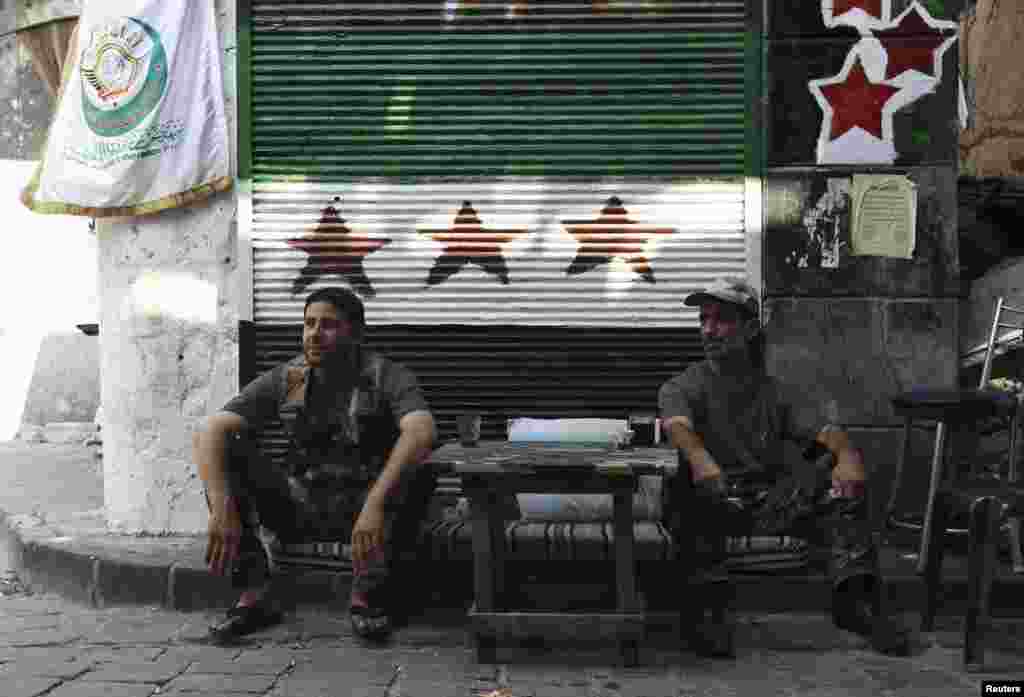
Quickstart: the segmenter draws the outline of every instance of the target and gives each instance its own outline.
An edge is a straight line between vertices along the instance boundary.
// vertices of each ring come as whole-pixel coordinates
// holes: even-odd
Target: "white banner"
[[[62,92],[41,165],[21,197],[26,206],[39,213],[83,215],[93,217],[142,215],[184,205],[230,187],[229,146],[223,98],[221,64],[212,3],[183,0],[86,0],[80,20],[77,46],[71,47],[63,79]]]

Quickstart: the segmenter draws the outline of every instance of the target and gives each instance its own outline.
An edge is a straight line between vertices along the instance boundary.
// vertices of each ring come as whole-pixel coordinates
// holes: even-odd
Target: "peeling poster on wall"
[[[796,258],[790,260],[799,268],[807,268],[813,265],[821,268],[838,269],[841,253],[848,246],[848,237],[845,233],[850,209],[850,178],[829,178],[827,182],[827,190],[818,200],[812,208],[807,209],[803,216],[802,222],[806,235],[806,242],[802,251],[795,253]]]

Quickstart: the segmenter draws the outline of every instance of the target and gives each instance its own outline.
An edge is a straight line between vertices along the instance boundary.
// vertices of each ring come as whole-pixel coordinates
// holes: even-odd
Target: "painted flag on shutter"
[[[143,215],[188,204],[231,187],[228,134],[224,107],[221,64],[212,3],[183,0],[86,0],[80,19],[77,46],[71,47],[63,78],[61,94],[41,164],[21,196],[24,204],[38,213],[82,215],[94,217]]]

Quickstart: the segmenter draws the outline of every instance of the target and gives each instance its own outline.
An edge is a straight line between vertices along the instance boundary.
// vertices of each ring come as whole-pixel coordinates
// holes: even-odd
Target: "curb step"
[[[227,579],[213,576],[201,565],[206,538],[155,538],[134,542],[137,549],[121,549],[101,535],[58,536],[46,528],[17,528],[9,517],[0,510],[0,545],[6,543],[15,572],[23,583],[31,588],[55,593],[71,601],[95,608],[123,605],[150,605],[183,612],[225,609],[237,598]],[[735,610],[753,613],[803,612],[828,613],[831,600],[831,582],[822,575],[784,577],[735,575]],[[352,578],[349,572],[310,570],[280,573],[277,577],[282,598],[301,598],[301,605],[318,604],[345,606]],[[915,574],[887,578],[888,593],[893,609],[916,611],[922,597],[920,580]],[[576,600],[586,594],[547,584],[522,584],[523,600],[545,605]],[[1024,574],[1000,578],[993,590],[992,605],[1000,610],[1016,607],[1024,582]],[[966,594],[966,576],[947,574],[945,614],[959,614]],[[444,598],[433,592],[433,609],[463,615],[470,602],[460,587]],[[648,594],[660,598],[650,609],[652,623],[667,614],[658,610],[665,602],[661,592]],[[124,538],[123,548],[133,543],[133,538]],[[440,588],[453,588],[449,579]],[[0,595],[6,583],[0,578]],[[464,569],[471,578],[471,564]]]

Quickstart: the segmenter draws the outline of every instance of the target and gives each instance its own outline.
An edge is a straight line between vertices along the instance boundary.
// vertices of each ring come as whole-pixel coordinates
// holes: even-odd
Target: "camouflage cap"
[[[686,297],[684,304],[688,306],[698,306],[703,303],[710,301],[726,302],[744,307],[755,317],[759,317],[759,304],[756,292],[750,285],[740,279],[732,277],[723,277],[716,280],[704,290],[693,293]]]

